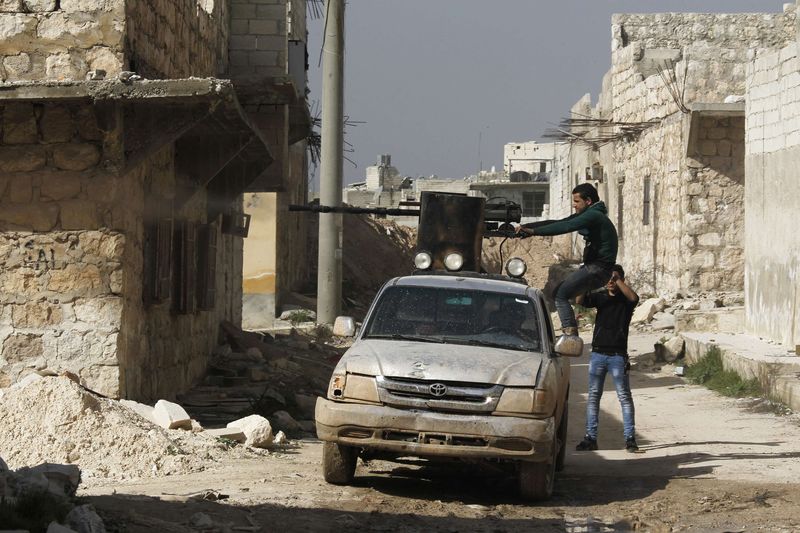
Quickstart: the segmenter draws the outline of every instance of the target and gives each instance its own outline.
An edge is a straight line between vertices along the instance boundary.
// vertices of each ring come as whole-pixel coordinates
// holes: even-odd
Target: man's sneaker
[[[626,445],[625,447],[627,452],[631,453],[635,453],[638,452],[639,448],[635,438],[632,437],[626,440]]]
[[[586,435],[583,440],[576,446],[576,451],[592,451],[598,449],[597,440],[593,439]]]

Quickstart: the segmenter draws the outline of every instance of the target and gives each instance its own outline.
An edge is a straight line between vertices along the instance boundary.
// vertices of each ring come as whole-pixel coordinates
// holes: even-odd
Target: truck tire
[[[568,403],[565,404],[561,420],[557,432],[558,452],[556,458],[555,469],[558,473],[563,470],[565,466],[567,433],[568,427]]]
[[[555,438],[552,448],[551,455],[546,461],[540,462],[520,462],[518,477],[519,491],[522,498],[529,501],[543,501],[549,499],[553,493],[557,452],[556,447],[558,439]]]
[[[324,442],[323,447],[323,473],[325,481],[332,484],[348,484],[353,481],[358,456],[357,449],[352,447],[342,445],[332,442]]]

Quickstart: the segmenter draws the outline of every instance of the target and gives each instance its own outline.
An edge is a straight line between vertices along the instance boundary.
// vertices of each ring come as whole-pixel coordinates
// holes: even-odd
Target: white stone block
[[[247,438],[244,432],[240,428],[234,427],[225,427],[227,428],[209,429],[205,430],[205,433],[213,437],[226,439],[242,443],[246,442]]]
[[[158,425],[166,429],[191,429],[191,419],[186,411],[179,405],[162,399],[155,404],[153,414],[155,420]]]
[[[227,428],[234,428],[239,429],[245,434],[246,438],[245,444],[255,447],[264,448],[269,447],[273,440],[272,428],[269,421],[265,418],[259,415],[250,415],[250,416],[228,423]]]
[[[640,303],[634,311],[631,322],[636,323],[650,322],[655,314],[656,313],[664,309],[665,305],[665,301],[660,298],[652,298]]]
[[[135,412],[153,424],[157,424],[154,414],[154,408],[150,406],[133,401],[124,399],[119,400],[120,404],[129,409]]]

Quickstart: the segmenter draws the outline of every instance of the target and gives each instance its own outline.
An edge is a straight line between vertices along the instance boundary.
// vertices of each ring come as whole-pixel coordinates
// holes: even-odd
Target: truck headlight
[[[344,390],[346,383],[346,374],[334,374],[331,378],[329,383],[328,394],[328,399],[342,399],[344,395]]]
[[[505,388],[502,394],[495,410],[499,412],[516,413],[534,415],[550,415],[554,412],[555,406],[555,397],[551,392],[545,389],[509,388]]]
[[[329,384],[328,395],[328,399],[339,400],[356,400],[368,402],[379,403],[378,393],[375,378],[371,377],[349,374],[334,374]]]

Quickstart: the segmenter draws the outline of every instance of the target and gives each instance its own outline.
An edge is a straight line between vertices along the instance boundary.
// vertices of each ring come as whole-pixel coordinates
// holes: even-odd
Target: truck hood
[[[541,366],[546,356],[540,353],[474,346],[391,340],[366,339],[357,342],[347,351],[339,364],[339,368],[345,367],[346,372],[373,376],[400,377],[425,380],[495,384],[510,386],[534,386]]]

